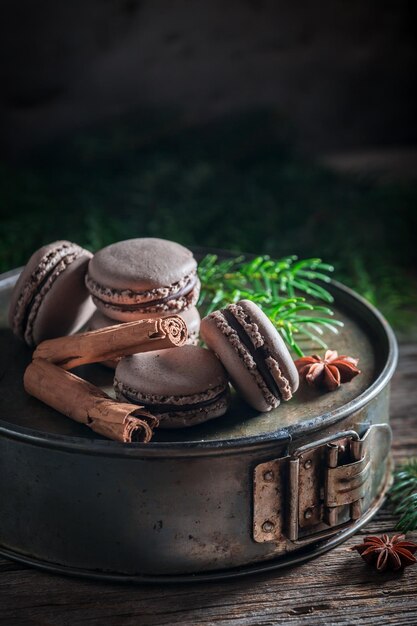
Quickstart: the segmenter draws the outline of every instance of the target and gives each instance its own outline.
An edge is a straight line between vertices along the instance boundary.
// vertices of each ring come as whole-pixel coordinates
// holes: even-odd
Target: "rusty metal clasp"
[[[380,470],[376,466],[384,462],[388,454],[391,440],[391,430],[387,424],[371,425],[362,437],[354,430],[341,431],[300,447],[288,456],[257,465],[254,472],[254,518],[253,537],[256,542],[278,541],[288,539],[294,542],[310,541],[316,537],[330,534],[360,518],[378,487]]]

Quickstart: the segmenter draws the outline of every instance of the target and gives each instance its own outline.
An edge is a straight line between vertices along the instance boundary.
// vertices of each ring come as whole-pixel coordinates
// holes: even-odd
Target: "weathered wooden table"
[[[360,533],[332,551],[299,566],[233,581],[204,584],[165,586],[129,586],[99,583],[50,575],[0,558],[0,624],[7,626],[76,626],[80,624],[154,626],[170,625],[194,626],[215,624],[219,626],[270,626],[278,624],[339,625],[417,625],[417,565],[398,573],[378,574],[366,566],[357,554],[348,548],[361,540],[361,536],[372,533],[393,532],[396,522],[388,503]],[[417,452],[417,344],[403,344],[400,348],[399,366],[392,384],[392,425],[394,436],[393,450],[396,463]],[[417,531],[408,536],[417,542]]]

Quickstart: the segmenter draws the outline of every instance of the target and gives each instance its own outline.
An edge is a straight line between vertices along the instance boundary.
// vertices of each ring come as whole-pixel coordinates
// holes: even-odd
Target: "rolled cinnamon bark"
[[[148,443],[152,437],[154,427],[158,425],[158,419],[139,406],[116,401],[109,397],[105,392],[75,375],[47,361],[36,358],[27,368],[24,375],[24,387],[28,393],[72,419],[89,427],[94,431],[108,438],[125,443],[136,442]]]
[[[175,315],[167,317],[147,319],[121,324],[79,334],[47,340],[39,344],[32,358],[41,358],[58,365],[63,369],[68,370],[83,364],[105,361],[136,353],[182,346],[185,342],[188,335],[187,326],[181,317]]]

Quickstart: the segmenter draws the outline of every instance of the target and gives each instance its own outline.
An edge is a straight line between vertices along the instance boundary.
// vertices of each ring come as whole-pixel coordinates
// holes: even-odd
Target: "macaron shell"
[[[249,316],[250,322],[256,324],[261,335],[270,354],[277,362],[283,375],[289,382],[291,390],[294,394],[299,385],[299,376],[293,360],[285,343],[281,336],[265,313],[254,303],[248,300],[242,300],[237,303],[245,312]]]
[[[100,310],[96,309],[93,315],[88,322],[88,330],[90,331],[97,330],[108,327],[114,325],[118,325],[124,323],[112,319],[102,313]]]
[[[137,354],[123,358],[118,364],[115,375],[115,384],[119,382],[126,387],[146,395],[166,398],[164,402],[188,404],[201,400],[202,393],[205,398],[221,386],[226,387],[228,379],[226,372],[222,365],[215,355],[207,349],[196,346],[185,345],[179,348],[174,348]]]
[[[82,255],[74,260],[54,281],[49,291],[45,295],[39,307],[36,317],[33,321],[32,335],[34,344],[38,344],[45,339],[71,334],[78,330],[85,324],[95,311],[95,307],[85,286],[85,275],[91,256],[86,250]]]
[[[200,335],[205,342],[218,356],[230,376],[233,386],[238,390],[249,405],[261,412],[266,412],[271,410],[272,406],[265,398],[265,396],[255,378],[253,371],[248,369],[239,355],[226,337],[217,326],[214,320],[209,317],[205,317],[201,322]]]
[[[123,241],[110,245],[97,252],[92,259],[89,265],[88,273],[92,280],[105,287],[119,290],[146,291],[169,286],[177,282],[196,271],[197,264],[191,251],[179,244],[171,241],[155,238],[137,238]]]

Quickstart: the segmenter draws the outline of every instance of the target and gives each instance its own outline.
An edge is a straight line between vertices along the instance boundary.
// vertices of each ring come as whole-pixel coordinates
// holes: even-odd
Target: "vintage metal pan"
[[[223,418],[185,430],[159,432],[151,444],[122,444],[105,440],[24,394],[21,375],[32,354],[6,329],[6,314],[10,294],[19,270],[0,276],[0,348],[0,552],[5,556],[52,571],[99,579],[144,582],[171,582],[225,578],[282,567],[316,555],[340,543],[368,521],[381,504],[389,483],[390,471],[389,383],[397,361],[397,345],[392,331],[379,312],[345,286],[332,282],[329,287],[335,298],[336,315],[346,323],[343,332],[333,338],[331,348],[359,357],[362,374],[332,394],[303,388],[292,401],[270,413],[257,414],[235,396],[231,412]],[[110,371],[99,365],[83,368],[82,375],[109,390],[112,384]]]

